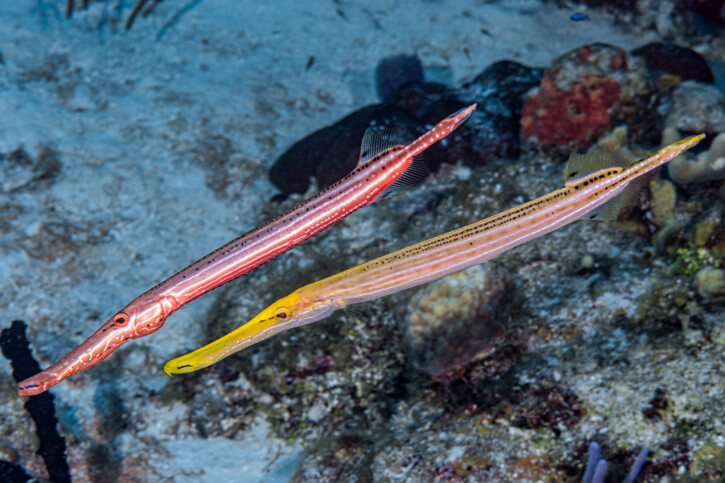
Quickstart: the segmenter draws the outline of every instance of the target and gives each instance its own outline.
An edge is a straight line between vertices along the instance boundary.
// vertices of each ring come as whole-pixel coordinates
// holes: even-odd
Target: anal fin
[[[381,199],[394,196],[413,188],[419,186],[424,183],[431,171],[430,168],[422,156],[415,156],[410,165],[402,175],[394,182],[384,190],[380,196]]]
[[[587,215],[587,219],[601,221],[616,221],[621,210],[626,207],[638,205],[642,199],[648,185],[653,176],[649,173],[630,182],[619,195],[605,203]]]

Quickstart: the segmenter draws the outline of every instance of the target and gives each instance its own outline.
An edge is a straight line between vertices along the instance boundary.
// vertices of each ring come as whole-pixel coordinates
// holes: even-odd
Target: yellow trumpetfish
[[[623,156],[571,156],[564,186],[546,195],[475,223],[410,246],[306,286],[275,302],[246,324],[214,342],[193,352],[167,362],[164,369],[167,374],[192,372],[215,363],[236,352],[282,331],[315,322],[348,305],[373,299],[429,282],[491,259],[512,248],[583,218],[614,219],[621,208],[628,203],[639,190],[643,175],[664,164],[695,145],[706,136],[701,134],[672,144],[630,164]]]

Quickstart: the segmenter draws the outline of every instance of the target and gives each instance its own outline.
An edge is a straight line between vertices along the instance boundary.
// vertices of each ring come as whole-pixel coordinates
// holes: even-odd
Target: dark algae
[[[71,482],[70,471],[66,456],[66,441],[58,432],[54,397],[49,391],[39,395],[30,397],[24,402],[24,406],[35,423],[39,444],[37,452],[44,460],[51,482],[56,483]],[[40,367],[37,361],[33,357],[26,334],[26,325],[23,321],[15,320],[10,326],[0,332],[0,349],[5,357],[11,363],[14,380],[20,381],[40,371]],[[9,469],[7,473],[8,477],[22,477],[14,481],[27,481],[22,479],[24,472],[20,467],[4,461],[2,465],[3,470]]]

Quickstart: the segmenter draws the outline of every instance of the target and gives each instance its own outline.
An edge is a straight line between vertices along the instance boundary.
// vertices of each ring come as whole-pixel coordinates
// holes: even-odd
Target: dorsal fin
[[[398,129],[381,126],[371,126],[366,129],[362,142],[358,166],[368,161],[384,151],[392,147],[406,145],[406,137],[404,133]]]
[[[640,159],[630,151],[624,148],[615,153],[605,153],[595,148],[586,155],[572,155],[567,167],[566,178],[566,185],[573,184],[580,179],[594,173],[614,167],[624,168]],[[612,221],[616,220],[621,210],[627,206],[637,205],[641,200],[643,191],[657,171],[654,171],[630,181],[621,193],[592,212],[586,218],[591,220]]]
[[[639,159],[626,149],[621,149],[614,153],[607,153],[599,149],[595,148],[585,155],[572,154],[567,165],[565,176],[565,181],[567,185],[574,184],[577,180],[599,171],[614,167],[626,167]]]

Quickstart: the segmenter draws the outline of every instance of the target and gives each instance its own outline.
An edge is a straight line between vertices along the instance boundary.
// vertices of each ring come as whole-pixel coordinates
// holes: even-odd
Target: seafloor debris
[[[508,271],[489,262],[485,265],[474,266],[463,272],[447,277],[418,289],[412,296],[407,306],[405,321],[405,333],[416,365],[434,377],[469,365],[472,361],[489,354],[494,350],[493,342],[502,335],[502,328],[507,322],[509,310],[510,278]]]
[[[587,412],[581,400],[575,394],[558,384],[542,384],[537,386],[526,385],[521,389],[513,394],[511,399],[516,408],[514,425],[518,427],[535,429],[546,428],[553,430],[556,435],[562,430],[576,425]]]
[[[66,443],[64,438],[58,433],[57,426],[58,421],[55,414],[54,396],[47,392],[25,401],[24,406],[31,416],[35,424],[39,441],[38,454],[44,459],[51,482],[71,482],[69,466],[66,457]],[[40,367],[37,361],[33,358],[26,335],[26,325],[23,321],[15,320],[10,327],[0,332],[0,349],[5,357],[10,361],[15,381],[21,381],[40,371]],[[19,474],[19,470],[12,470],[15,474]]]
[[[689,470],[692,475],[698,476],[707,474],[721,476],[725,473],[725,448],[713,443],[706,443],[699,449],[693,453],[692,461],[689,466]]]
[[[701,296],[721,296],[725,295],[725,270],[711,267],[704,267],[695,274],[695,281],[698,292]]]
[[[0,167],[2,174],[0,178],[0,194],[12,194],[29,191],[36,191],[46,189],[54,183],[61,170],[58,152],[47,146],[42,146],[35,160],[21,147],[7,153],[0,153]]]
[[[125,23],[125,29],[128,30],[132,27],[135,20],[139,15],[146,16],[150,14],[153,10],[162,0],[152,0],[149,4],[149,0],[137,0],[137,1],[127,19]],[[65,14],[66,18],[70,18],[75,10],[75,0],[66,0],[66,5]],[[83,10],[84,9],[88,8],[89,0],[84,0],[81,2]],[[119,9],[122,4],[119,4]]]
[[[663,418],[663,412],[667,410],[670,404],[666,396],[666,390],[659,388],[655,389],[653,397],[649,402],[649,406],[642,410],[644,417],[654,423],[661,421]]]

